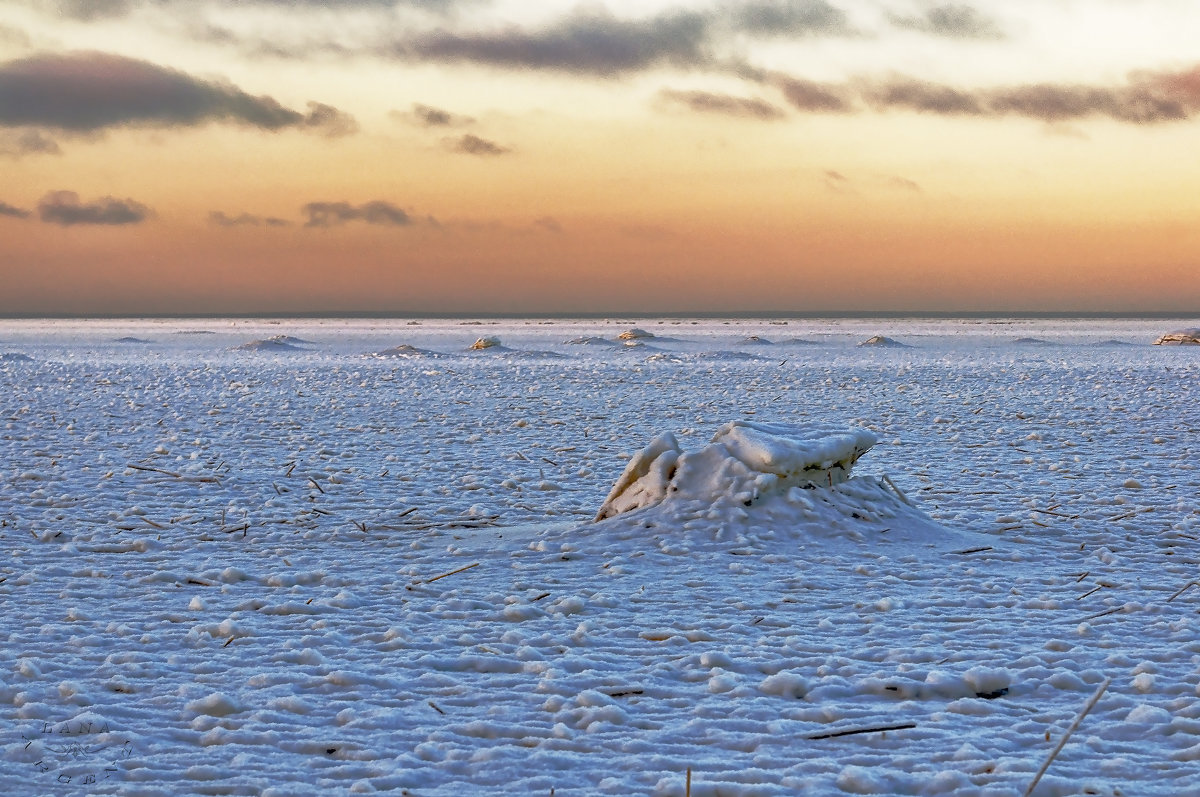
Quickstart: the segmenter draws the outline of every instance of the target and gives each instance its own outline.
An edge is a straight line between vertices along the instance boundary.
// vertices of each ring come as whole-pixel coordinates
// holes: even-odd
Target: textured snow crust
[[[1200,421],[1200,348],[1151,346],[1162,330],[1194,326],[1196,321],[834,320],[740,321],[637,320],[379,321],[165,319],[148,321],[0,322],[0,350],[29,358],[0,362],[0,776],[11,795],[557,794],[666,795],[694,795],[1020,795],[1101,682],[1112,683],[1050,766],[1036,796],[1193,794],[1200,779]],[[866,431],[878,440],[843,483],[738,494],[724,488],[591,521],[634,455],[667,429],[683,452],[701,452],[731,419],[760,425]],[[611,339],[633,326],[654,331],[660,352],[563,343],[579,337]],[[284,354],[235,347],[282,333],[309,341]],[[502,338],[509,351],[465,352],[480,334]],[[907,348],[856,346],[879,332],[913,344]],[[704,359],[720,351],[772,353],[767,360]],[[421,356],[369,356],[406,344]]]

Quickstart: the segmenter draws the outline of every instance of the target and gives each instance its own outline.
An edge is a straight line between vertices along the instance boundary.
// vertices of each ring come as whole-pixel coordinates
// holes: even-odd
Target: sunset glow
[[[943,3],[914,0],[733,0],[710,3],[531,4],[488,0],[0,0],[0,314],[106,314],[356,312],[590,313],[599,312],[1065,311],[1188,312],[1200,305],[1200,159],[1196,155],[1200,98],[1199,7],[1178,0]]]

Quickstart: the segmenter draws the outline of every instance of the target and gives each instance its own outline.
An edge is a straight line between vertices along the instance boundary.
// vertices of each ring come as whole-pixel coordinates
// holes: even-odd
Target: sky
[[[489,0],[0,0],[0,314],[91,315],[307,313],[994,312],[1195,312],[1200,305],[1200,68],[1200,5],[1190,0],[776,0],[538,2]]]

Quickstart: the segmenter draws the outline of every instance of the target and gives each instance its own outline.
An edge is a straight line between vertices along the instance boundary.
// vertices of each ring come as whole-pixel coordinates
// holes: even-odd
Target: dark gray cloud
[[[354,221],[360,221],[370,225],[393,226],[407,226],[414,223],[412,217],[402,209],[386,201],[377,200],[358,205],[353,205],[347,202],[310,202],[302,208],[303,215],[307,217],[305,227],[316,228],[325,228],[342,225]]]
[[[19,219],[25,219],[31,216],[31,211],[14,206],[0,200],[0,217],[14,218]]]
[[[487,139],[469,133],[457,138],[447,140],[447,145],[455,152],[479,156],[496,156],[510,153],[509,149]]]
[[[41,221],[63,226],[86,225],[101,225],[114,226],[140,224],[154,215],[150,208],[132,199],[119,199],[109,196],[85,203],[81,201],[79,195],[72,191],[59,190],[46,194],[38,203],[38,214]]]
[[[232,216],[220,211],[211,211],[208,218],[210,224],[221,227],[263,226],[270,227],[284,227],[291,226],[291,222],[281,218],[260,216],[244,212]]]
[[[863,79],[840,85],[815,83],[775,74],[757,78],[775,85],[794,108],[809,112],[857,112],[867,107],[877,111],[901,110],[941,116],[992,118],[1015,116],[1056,124],[1095,117],[1133,124],[1151,124],[1187,120],[1200,113],[1200,66],[1186,71],[1134,73],[1125,85],[1106,86],[1042,83],[993,88],[964,89],[943,84],[902,77],[879,80]]]
[[[786,115],[780,108],[764,100],[757,98],[749,98],[697,90],[689,91],[667,90],[660,91],[659,97],[664,100],[682,105],[696,112],[720,114],[724,115],[770,121],[782,119]]]
[[[290,109],[268,96],[253,96],[230,84],[199,79],[182,72],[135,59],[97,52],[73,52],[35,55],[0,65],[0,126],[43,126],[74,132],[92,132],[114,127],[143,125],[164,127],[196,125],[211,122],[230,122],[272,131],[290,128],[307,129],[335,136],[354,130],[353,118],[332,107],[310,102],[307,114]]]
[[[844,11],[821,0],[785,0],[781,1],[757,0],[734,6],[730,11],[735,29],[745,32],[765,36],[846,35],[853,32]]]
[[[13,158],[21,158],[28,155],[59,155],[62,151],[57,141],[37,129],[29,129],[9,134],[0,134],[0,155]]]
[[[998,23],[972,6],[960,4],[946,4],[929,8],[921,16],[892,16],[892,21],[897,27],[919,31],[933,35],[951,38],[974,39],[1004,39],[1004,32]]]
[[[419,35],[408,41],[396,43],[389,51],[395,56],[425,61],[456,63],[468,62],[507,68],[559,71],[608,77],[661,65],[694,66],[710,61],[707,46],[710,18],[702,14],[679,11],[665,14],[645,20],[623,20],[603,12],[577,12],[546,28],[533,31],[512,27],[489,32],[467,33],[441,30]]]

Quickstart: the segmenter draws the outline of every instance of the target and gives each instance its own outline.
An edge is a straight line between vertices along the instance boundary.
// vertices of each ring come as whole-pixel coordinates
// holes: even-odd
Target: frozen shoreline
[[[8,611],[0,671],[0,761],[14,793],[60,793],[50,775],[114,772],[91,793],[308,793],[407,789],[414,795],[495,791],[682,794],[689,767],[693,794],[1019,794],[1098,682],[1114,682],[1049,770],[1036,794],[1175,794],[1200,776],[1200,643],[1196,642],[1200,522],[1194,391],[1200,360],[1193,350],[1149,345],[1174,323],[1159,321],[850,321],[504,323],[305,321],[0,322],[0,348],[31,359],[0,363],[4,394],[0,507],[10,556],[0,567],[0,595]],[[891,478],[935,521],[972,542],[943,545],[870,536],[850,518],[843,532],[801,539],[769,512],[715,524],[700,516],[660,527],[586,526],[631,455],[664,429],[695,449],[725,420],[743,419],[865,426],[880,439],[854,472]],[[110,730],[71,761],[39,732],[75,721]],[[636,325],[663,354],[565,343],[579,336],[616,337]],[[515,352],[553,352],[557,358],[463,351],[479,336],[495,336]],[[283,333],[303,341],[281,353],[232,349]],[[447,355],[440,358],[364,356],[405,344]],[[903,349],[857,349],[875,333],[911,344]],[[908,724],[909,729],[816,739],[824,734]],[[761,360],[704,357],[720,352],[754,352]]]

